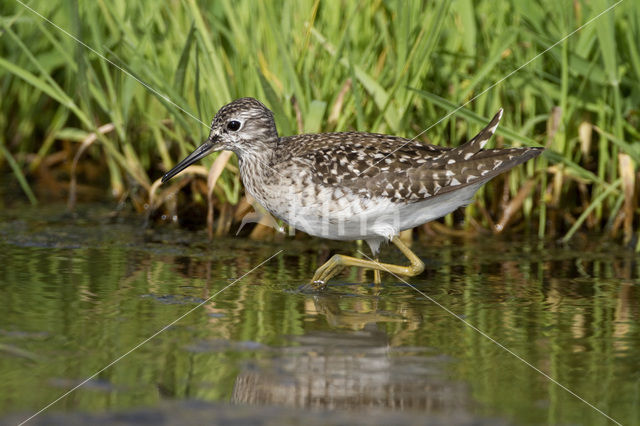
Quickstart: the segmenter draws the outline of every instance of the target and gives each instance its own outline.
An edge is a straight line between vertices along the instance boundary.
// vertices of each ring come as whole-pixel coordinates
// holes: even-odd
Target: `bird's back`
[[[471,185],[481,184],[527,160],[540,154],[543,148],[533,147],[483,150],[484,145],[494,133],[502,114],[501,109],[483,130],[471,140],[457,148],[441,147],[399,137],[379,134],[355,132],[312,134],[299,135],[281,138],[275,160],[276,164],[288,168],[308,169],[309,175],[316,185],[346,189],[367,198],[384,198],[396,203],[411,203],[420,201]]]

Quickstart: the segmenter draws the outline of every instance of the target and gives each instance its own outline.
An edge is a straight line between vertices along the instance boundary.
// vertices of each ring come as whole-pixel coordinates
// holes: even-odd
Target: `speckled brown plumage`
[[[440,147],[389,135],[355,132],[312,134],[279,137],[271,111],[254,98],[241,98],[221,108],[213,120],[208,140],[162,179],[167,180],[190,164],[211,152],[226,149],[238,154],[241,177],[247,191],[270,212],[295,227],[313,235],[336,239],[366,239],[375,253],[381,241],[389,239],[400,231],[434,219],[468,203],[479,187],[497,175],[540,154],[543,148],[530,147],[502,149],[482,149],[496,129],[502,115],[501,109],[483,130],[470,141],[456,148]]]
[[[465,144],[455,149],[426,144],[399,137],[379,134],[356,132],[308,134],[280,138],[273,163],[296,163],[311,170],[316,185],[342,186],[350,189],[365,197],[385,197],[396,203],[414,202],[438,195],[480,181],[487,181],[499,174],[539,154],[543,148],[520,148],[481,150],[493,134],[502,114],[501,110],[478,135]]]

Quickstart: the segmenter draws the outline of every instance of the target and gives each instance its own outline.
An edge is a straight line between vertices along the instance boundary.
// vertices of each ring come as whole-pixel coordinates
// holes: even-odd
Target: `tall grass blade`
[[[0,153],[6,160],[12,170],[14,175],[18,181],[21,188],[29,200],[32,205],[38,204],[38,202],[27,181],[27,180],[20,167],[6,147],[3,139],[0,137]]]

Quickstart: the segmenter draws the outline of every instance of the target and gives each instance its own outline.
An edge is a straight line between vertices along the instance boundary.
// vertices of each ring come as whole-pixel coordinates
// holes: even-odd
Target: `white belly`
[[[278,203],[273,200],[264,202],[264,206],[272,213],[292,226],[311,235],[335,240],[380,239],[389,239],[403,230],[410,229],[443,216],[462,206],[469,204],[473,196],[480,186],[486,181],[418,202],[409,204],[397,204],[383,198],[371,199],[355,203],[353,194],[345,195],[343,200],[339,199],[321,204],[306,205],[299,197],[294,196],[285,201],[283,196]],[[332,197],[322,197],[327,200]]]

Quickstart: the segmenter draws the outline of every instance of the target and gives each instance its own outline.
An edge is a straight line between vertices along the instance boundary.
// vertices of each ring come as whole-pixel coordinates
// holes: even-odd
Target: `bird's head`
[[[278,140],[278,136],[272,112],[265,105],[253,98],[240,98],[226,105],[219,110],[212,121],[209,136],[202,144],[172,169],[163,176],[162,183],[167,181],[190,165],[213,152],[224,150],[231,150],[241,158],[246,155],[260,155],[268,150],[273,149]]]

